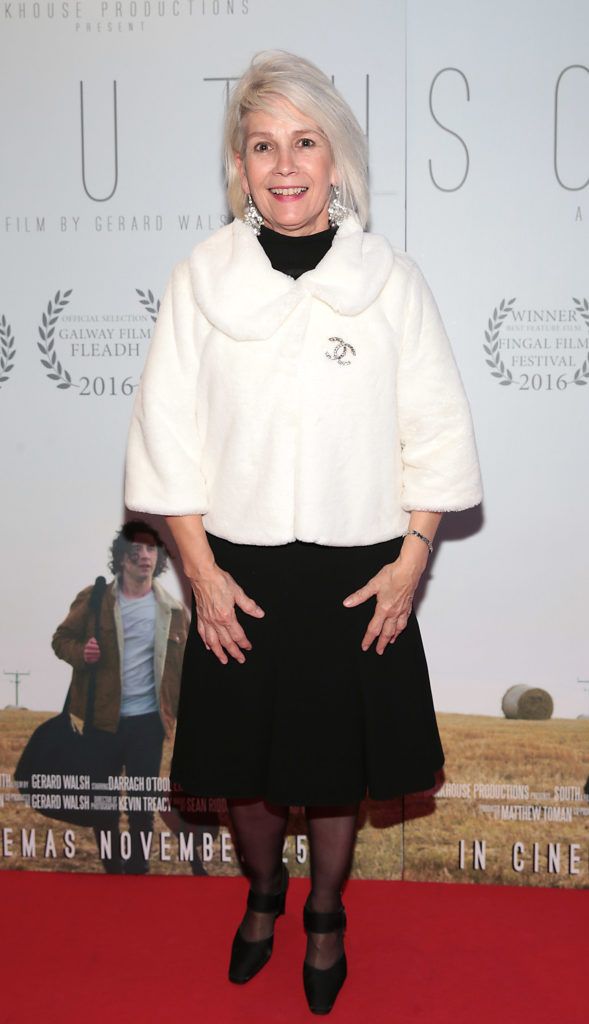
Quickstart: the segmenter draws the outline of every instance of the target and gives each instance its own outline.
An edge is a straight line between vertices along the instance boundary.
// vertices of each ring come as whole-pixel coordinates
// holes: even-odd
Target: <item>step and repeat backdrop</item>
[[[165,678],[169,725],[158,770],[158,736],[146,740],[146,760],[136,775],[113,768],[99,780],[59,757],[75,739],[80,720],[61,715],[72,674],[87,672],[80,651],[93,580],[117,574],[117,533],[126,519],[122,491],[125,443],[132,403],[170,267],[227,220],[220,156],[222,116],[229,89],[256,51],[279,47],[310,58],[334,78],[369,137],[373,229],[418,259],[438,300],[472,405],[486,495],[482,508],[446,516],[418,605],[447,762],[436,790],[362,808],[354,871],[356,876],[579,887],[589,884],[589,652],[587,638],[586,451],[589,355],[589,8],[583,0],[445,0],[299,0],[295,9],[273,0],[23,0],[2,4],[0,42],[4,85],[0,97],[0,239],[0,413],[2,417],[3,607],[0,648],[0,866],[4,869],[232,874],[239,870],[223,802],[170,795],[167,777],[187,600],[173,560],[153,585],[164,627],[156,640],[156,673]],[[309,870],[304,816],[294,808],[284,855],[295,874]],[[104,643],[119,644],[109,588],[100,612]],[[18,773],[17,765],[33,733],[42,753]],[[118,696],[96,695],[107,718]],[[163,522],[149,521],[167,539]]]

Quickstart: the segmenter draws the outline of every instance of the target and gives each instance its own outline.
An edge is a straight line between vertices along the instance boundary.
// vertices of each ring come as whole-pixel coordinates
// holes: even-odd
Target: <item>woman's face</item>
[[[250,112],[244,117],[244,154],[235,153],[235,158],[244,194],[250,194],[266,225],[277,232],[293,235],[305,235],[328,229],[329,224],[327,209],[330,197],[330,189],[335,177],[331,149],[328,141],[313,120],[299,111],[284,99],[277,99],[273,113],[260,111]]]

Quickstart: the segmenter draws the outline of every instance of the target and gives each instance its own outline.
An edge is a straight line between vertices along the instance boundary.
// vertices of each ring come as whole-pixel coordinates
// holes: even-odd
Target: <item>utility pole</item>
[[[4,674],[13,677],[13,681],[15,686],[15,706],[18,707],[19,706],[18,695],[18,689],[20,681],[22,677],[30,675],[30,671],[24,672],[9,672],[4,669]]]
[[[589,679],[585,679],[585,680],[577,678],[577,683],[582,686],[582,687],[589,699]]]

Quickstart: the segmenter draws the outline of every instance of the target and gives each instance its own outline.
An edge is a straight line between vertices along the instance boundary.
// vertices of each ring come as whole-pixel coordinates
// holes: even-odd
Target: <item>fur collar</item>
[[[239,341],[267,339],[276,331],[305,296],[310,294],[329,305],[336,312],[345,315],[356,315],[368,307],[376,298],[390,275],[394,257],[392,248],[383,236],[365,233],[355,216],[348,216],[338,230],[330,249],[315,269],[302,275],[297,281],[274,269],[250,227],[240,220],[236,220],[216,232],[193,250],[189,262],[193,287],[197,304],[210,323],[225,334]]]

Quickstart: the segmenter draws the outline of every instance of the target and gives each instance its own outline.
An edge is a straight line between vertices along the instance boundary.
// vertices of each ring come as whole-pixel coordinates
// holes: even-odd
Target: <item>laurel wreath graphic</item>
[[[573,383],[579,385],[587,385],[589,378],[589,354],[581,366],[575,372],[573,379]],[[577,310],[589,329],[589,303],[586,298],[580,299],[573,297],[573,302]]]
[[[8,380],[10,373],[13,369],[16,352],[15,345],[15,339],[12,330],[11,325],[7,323],[6,318],[3,314],[0,320],[0,386]]]
[[[502,299],[498,307],[496,307],[488,321],[488,329],[484,331],[485,339],[484,350],[488,357],[485,361],[491,369],[491,375],[498,379],[501,386],[508,386],[516,382],[510,370],[506,368],[501,358],[499,348],[499,336],[501,325],[512,309],[515,302],[515,298],[507,300]],[[569,381],[562,374],[563,388],[569,383],[580,385],[586,385],[589,381],[589,354]],[[589,329],[589,302],[586,298],[580,299],[573,297],[575,307]]]
[[[505,367],[500,355],[498,341],[501,325],[513,307],[515,301],[515,297],[508,300],[502,299],[498,307],[496,307],[488,321],[488,328],[484,333],[486,344],[482,345],[488,357],[485,361],[491,369],[491,375],[498,379],[502,386],[508,386],[514,383],[513,375],[509,369]]]
[[[153,322],[156,322],[160,307],[160,299],[156,300],[152,291],[149,288],[146,293],[137,288],[136,287],[136,291],[140,298],[140,301],[150,315]]]
[[[54,344],[55,326],[61,314],[70,301],[72,288],[62,293],[58,290],[53,299],[48,302],[46,311],[42,316],[42,323],[38,329],[42,342],[36,342],[43,357],[40,362],[46,369],[48,378],[57,382],[58,389],[67,389],[79,386],[72,382],[71,376],[58,359]]]

